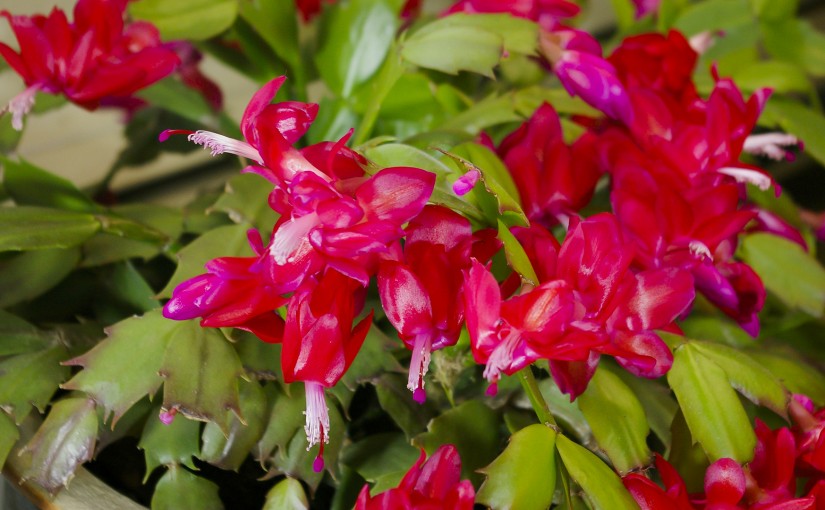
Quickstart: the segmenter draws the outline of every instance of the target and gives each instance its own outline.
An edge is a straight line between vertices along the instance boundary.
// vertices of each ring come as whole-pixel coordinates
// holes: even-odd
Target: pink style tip
[[[168,411],[161,411],[159,415],[159,420],[165,425],[170,425],[173,421],[177,412],[177,408],[173,408]]]
[[[498,386],[496,382],[490,384],[485,392],[487,396],[492,397],[498,394]]]
[[[419,405],[423,405],[426,401],[426,394],[425,390],[422,389],[424,388],[418,388],[413,391],[413,400],[419,404]]]
[[[319,473],[323,471],[325,466],[324,458],[320,455],[318,455],[315,459],[313,463],[313,468],[314,472]]]

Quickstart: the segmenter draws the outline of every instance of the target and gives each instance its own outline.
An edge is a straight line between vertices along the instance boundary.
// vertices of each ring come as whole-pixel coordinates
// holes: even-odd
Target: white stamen
[[[259,164],[263,164],[263,160],[259,152],[248,143],[230,138],[219,134],[207,131],[200,130],[189,135],[187,140],[205,147],[211,149],[211,155],[214,156],[224,153],[234,154],[255,161]]]
[[[424,381],[424,377],[428,371],[431,355],[431,337],[427,334],[423,334],[416,337],[412,353],[409,372],[407,388],[413,392],[413,399],[422,404],[427,396],[423,393]]]
[[[13,128],[18,131],[23,130],[23,119],[31,110],[35,102],[35,94],[40,90],[40,85],[34,85],[29,87],[22,92],[11,99],[8,104],[0,113],[1,115],[8,111],[12,113],[12,119],[11,123]]]
[[[492,352],[486,364],[483,374],[484,378],[492,383],[496,383],[500,378],[501,373],[511,364],[513,356],[513,352],[516,346],[516,342],[519,336],[517,331],[511,330],[498,346]]]
[[[764,133],[766,134],[752,135],[747,137],[744,143],[743,150],[751,154],[762,155],[775,160],[782,160],[786,158],[787,152],[784,148],[785,147],[798,145],[799,141],[795,136],[784,133]]]
[[[297,218],[293,217],[288,221],[282,224],[274,234],[269,250],[270,254],[274,259],[277,264],[281,265],[292,261],[295,253],[301,243],[306,237],[308,233],[319,221],[317,214],[312,213]]]
[[[329,429],[330,427],[328,409],[325,401],[324,392],[324,388],[321,384],[313,382],[305,382],[306,404],[306,410],[304,413],[306,417],[305,427],[305,431],[309,445],[307,446],[307,452],[315,445],[322,442],[329,443]]]
[[[750,183],[756,186],[761,190],[764,191],[770,188],[772,184],[771,179],[767,176],[754,170],[737,167],[725,167],[718,170],[719,173],[733,177],[738,182],[743,183]]]
[[[708,247],[704,243],[700,241],[692,240],[689,244],[689,251],[691,255],[695,258],[700,258],[705,257],[711,260],[713,259],[712,255]]]

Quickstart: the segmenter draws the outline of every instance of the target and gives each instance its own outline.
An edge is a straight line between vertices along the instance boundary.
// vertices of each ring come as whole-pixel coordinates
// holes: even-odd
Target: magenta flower
[[[634,255],[633,247],[625,243],[615,216],[603,213],[581,221],[571,222],[570,230],[559,251],[557,267],[557,277],[568,283],[575,292],[578,305],[571,332],[583,344],[591,343],[596,345],[595,351],[614,356],[621,366],[637,376],[655,378],[664,375],[672,364],[672,354],[654,330],[665,329],[690,306],[694,298],[693,281],[687,272],[662,269],[653,269],[634,273],[630,268]],[[550,360],[551,370],[561,389],[574,398],[584,390],[595,369],[594,353],[590,353],[588,357],[580,360],[587,363],[568,364],[567,360]],[[603,338],[610,341],[581,341],[586,337]]]
[[[334,184],[312,172],[302,172],[293,179],[286,190],[275,189],[270,203],[282,216],[274,231],[268,251],[273,263],[272,271],[291,275],[290,279],[299,281],[301,271],[305,276],[324,265],[328,265],[367,286],[370,275],[376,272],[379,255],[387,252],[390,245],[404,235],[403,226],[420,212],[431,195],[435,182],[435,174],[417,168],[397,167],[383,169],[371,177],[344,180]]]
[[[22,129],[22,119],[31,110],[37,92],[64,95],[67,99],[84,108],[94,109],[101,105],[127,103],[132,94],[170,74],[180,62],[175,52],[162,46],[157,29],[144,21],[124,25],[123,19],[126,2],[122,0],[79,0],[74,9],[74,20],[71,24],[62,10],[55,7],[49,15],[13,16],[7,11],[0,12],[9,22],[20,47],[19,54],[5,43],[0,43],[0,54],[14,71],[22,77],[27,87],[25,91],[15,97],[4,110],[12,113],[12,124],[16,130]]]
[[[201,317],[201,327],[233,327],[251,332],[262,340],[272,343],[280,342],[284,328],[284,320],[274,311],[287,301],[274,283],[270,281],[266,270],[265,257],[259,236],[256,231],[250,231],[250,244],[257,253],[257,257],[225,257],[212,260],[206,264],[207,273],[182,282],[174,289],[171,299],[164,305],[163,314],[168,319],[185,320]]]
[[[550,63],[554,72],[564,87],[571,96],[579,96],[586,102],[604,113],[609,117],[626,124],[632,122],[633,114],[629,97],[612,64],[602,57],[601,48],[597,41],[586,32],[564,27],[551,32],[541,31],[539,40],[541,53]]]
[[[472,510],[474,505],[475,492],[470,480],[461,481],[461,462],[458,452],[454,446],[448,444],[440,447],[427,459],[423,449],[419,458],[407,473],[397,487],[371,497],[368,484],[363,487],[356,502],[354,510],[439,510],[448,508],[452,510]]]
[[[408,386],[417,402],[423,403],[426,397],[424,390],[424,378],[428,369],[431,351],[456,344],[463,324],[464,310],[461,292],[463,283],[462,271],[470,267],[470,256],[473,239],[469,220],[444,207],[429,205],[409,223],[402,261],[389,260],[381,262],[378,277],[379,292],[387,317],[399,333],[399,337],[412,352],[409,374]]]
[[[363,289],[359,283],[334,270],[328,270],[317,279],[308,279],[290,299],[283,337],[281,364],[285,383],[304,381],[307,408],[305,430],[309,444],[307,450],[319,443],[319,452],[313,465],[316,472],[324,468],[323,457],[324,444],[329,442],[329,416],[323,389],[334,386],[348,369],[360,349],[372,323],[372,312],[353,327],[353,322],[363,306]]]
[[[693,283],[689,273],[669,270],[630,271],[634,249],[623,241],[617,220],[605,212],[582,221],[574,217],[564,243],[559,247],[550,233],[535,225],[529,229],[514,229],[540,280],[540,286],[504,301],[502,292],[492,275],[477,260],[467,274],[465,288],[465,313],[474,356],[477,362],[486,364],[485,377],[494,384],[502,372],[511,374],[539,359],[547,359],[554,379],[562,391],[575,398],[585,389],[597,366],[600,353],[614,356],[619,364],[635,375],[650,378],[660,377],[669,370],[673,359],[671,352],[654,330],[668,328],[691,304],[694,298]]]
[[[504,300],[495,277],[479,262],[473,259],[471,268],[465,272],[465,316],[475,362],[486,365],[483,376],[491,383],[488,393],[495,394],[501,373],[512,374],[541,358],[578,357],[578,351],[589,346],[562,342],[564,335],[573,316],[574,304],[572,291],[564,281],[550,281],[520,295]]]
[[[596,153],[592,136],[584,135],[570,147],[564,142],[559,118],[552,106],[544,102],[533,114],[530,119],[503,140],[497,150],[509,170],[518,188],[523,208],[529,219],[549,228],[559,223],[566,226],[571,216],[585,206],[591,199],[597,182],[602,172],[593,157]]]

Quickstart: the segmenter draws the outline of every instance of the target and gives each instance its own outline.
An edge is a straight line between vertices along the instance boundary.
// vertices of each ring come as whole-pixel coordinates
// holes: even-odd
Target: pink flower
[[[472,237],[470,221],[445,207],[429,205],[409,223],[403,257],[400,261],[389,260],[381,262],[378,277],[379,293],[388,319],[399,332],[399,336],[412,353],[409,374],[408,388],[413,392],[413,398],[420,403],[425,401],[424,378],[428,369],[431,351],[455,344],[460,334],[464,313],[461,291],[463,283],[462,270],[469,268]]]
[[[354,510],[439,510],[443,509],[460,510],[473,510],[475,493],[470,480],[461,481],[461,460],[455,447],[451,445],[443,445],[436,450],[429,459],[425,460],[426,456],[423,449],[419,458],[403,478],[399,486],[374,496],[370,496],[368,484],[363,487],[356,502]]]
[[[617,76],[614,66],[602,57],[600,44],[586,32],[564,27],[551,32],[545,31],[540,32],[539,45],[541,53],[551,64],[553,71],[571,96],[579,96],[586,102],[611,117],[627,125],[633,120],[633,110],[625,88]]]
[[[284,292],[268,278],[260,237],[256,231],[250,231],[250,242],[258,257],[226,257],[214,259],[206,264],[208,273],[197,276],[181,283],[174,289],[171,299],[164,305],[163,314],[168,319],[183,320],[201,317],[201,327],[233,327],[249,331],[265,341],[272,343],[281,342],[285,321],[274,311],[288,301],[280,295]]]
[[[309,444],[307,451],[316,444],[321,445],[313,467],[317,472],[323,469],[323,454],[324,444],[329,442],[329,417],[324,395],[324,389],[334,386],[348,369],[361,347],[372,322],[372,312],[353,328],[352,324],[363,305],[363,289],[359,283],[334,270],[328,270],[317,279],[308,279],[296,292],[289,301],[281,358],[281,364],[285,383],[304,381],[307,405],[305,430]]]
[[[40,91],[52,94],[62,94],[69,100],[87,109],[94,109],[103,104],[117,104],[128,100],[132,94],[170,74],[180,62],[175,52],[162,46],[156,27],[144,22],[135,22],[125,27],[123,18],[126,2],[122,0],[78,0],[74,10],[74,20],[71,24],[62,10],[55,7],[49,15],[13,16],[7,11],[0,12],[9,22],[21,49],[18,53],[4,43],[0,43],[0,55],[23,79],[28,88],[13,99],[4,111],[12,111],[14,129],[22,130],[22,118],[33,107],[35,94]]]
[[[592,197],[597,182],[602,173],[593,157],[596,152],[593,146],[594,137],[585,134],[570,147],[564,142],[559,118],[552,106],[544,102],[533,114],[530,119],[503,140],[497,150],[509,170],[518,188],[523,208],[529,219],[549,228],[559,223],[566,225],[570,217],[586,205]]]

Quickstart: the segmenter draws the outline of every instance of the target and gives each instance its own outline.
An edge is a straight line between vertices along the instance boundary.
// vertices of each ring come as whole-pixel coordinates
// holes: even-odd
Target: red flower
[[[324,389],[335,385],[350,366],[361,347],[372,322],[372,312],[353,328],[352,323],[363,305],[363,289],[359,283],[333,270],[327,270],[318,280],[308,279],[296,292],[289,301],[281,358],[281,364],[285,382],[303,381],[305,386],[307,407],[305,429],[310,448],[316,444],[321,444],[313,467],[317,472],[323,469],[323,447],[329,440],[329,417],[324,395]]]
[[[444,509],[459,510],[473,510],[475,494],[472,484],[469,480],[460,481],[461,467],[461,460],[455,447],[451,445],[443,445],[436,450],[430,458],[425,461],[426,456],[423,449],[419,458],[406,474],[398,486],[375,496],[370,496],[368,484],[363,487],[356,502],[354,510],[440,510]]]
[[[582,344],[597,344],[596,351],[613,356],[625,369],[638,376],[653,378],[666,374],[672,364],[672,354],[654,330],[666,328],[689,307],[694,298],[691,277],[684,272],[661,269],[654,269],[635,273],[629,269],[634,256],[633,248],[625,243],[615,216],[604,213],[580,221],[574,220],[559,251],[557,267],[557,277],[568,283],[574,291],[578,305],[572,332]],[[596,355],[592,351],[584,364],[551,359],[550,366],[554,376],[562,389],[574,398],[584,390],[595,369]],[[605,340],[584,342],[586,337],[602,338]]]
[[[625,476],[622,480],[625,486],[639,505],[642,510],[695,510],[692,505],[684,482],[676,470],[658,453],[655,456],[655,465],[666,488],[662,489],[647,477],[638,473],[632,473]]]
[[[481,263],[474,259],[471,268],[466,272],[464,289],[466,322],[474,358],[477,363],[485,364],[484,376],[491,384],[489,393],[495,393],[501,372],[510,375],[541,358],[560,358],[572,355],[578,358],[580,350],[588,347],[561,341],[573,316],[574,306],[572,291],[566,283],[561,281],[550,281],[520,295],[503,300],[498,284],[493,276]]]
[[[412,352],[408,385],[416,401],[423,403],[426,396],[424,390],[424,377],[428,369],[431,351],[455,344],[458,339],[463,322],[464,310],[461,293],[463,283],[462,270],[469,268],[472,239],[470,221],[442,206],[429,205],[409,223],[403,257],[400,261],[385,261],[380,264],[378,283],[381,299],[388,319],[398,331],[400,337]]]
[[[35,93],[39,91],[54,94],[61,94],[71,101],[87,109],[93,109],[102,104],[123,102],[134,93],[171,73],[181,61],[173,50],[162,47],[156,27],[144,22],[136,22],[124,27],[123,16],[126,4],[125,0],[78,0],[74,10],[74,20],[71,24],[62,10],[55,7],[49,15],[13,16],[7,11],[0,12],[9,22],[21,49],[18,53],[4,43],[0,43],[0,55],[23,79],[28,88],[12,100],[6,109],[12,112],[14,129],[22,130],[22,118],[33,106]]]
[[[566,225],[571,215],[577,212],[590,201],[601,172],[593,158],[596,148],[592,146],[593,136],[583,136],[570,147],[564,142],[559,118],[552,106],[544,102],[533,114],[530,119],[503,140],[497,151],[509,169],[518,188],[523,208],[530,220],[549,228],[558,223]]]

